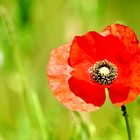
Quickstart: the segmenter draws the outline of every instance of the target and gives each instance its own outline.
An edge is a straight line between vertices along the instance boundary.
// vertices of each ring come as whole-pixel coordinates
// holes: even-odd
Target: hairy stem
[[[121,111],[123,112],[122,116],[123,115],[125,120],[127,131],[128,136],[128,140],[132,140],[132,138],[130,126],[129,122],[128,117],[127,111],[125,106],[123,106],[125,105],[121,106]]]

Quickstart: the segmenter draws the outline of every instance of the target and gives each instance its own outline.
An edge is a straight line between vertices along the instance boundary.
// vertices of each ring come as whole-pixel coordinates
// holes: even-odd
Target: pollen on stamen
[[[112,83],[117,77],[118,73],[117,67],[115,66],[116,65],[110,62],[105,59],[106,60],[99,61],[94,64],[89,70],[90,76],[92,81],[95,81],[102,85],[108,85]]]

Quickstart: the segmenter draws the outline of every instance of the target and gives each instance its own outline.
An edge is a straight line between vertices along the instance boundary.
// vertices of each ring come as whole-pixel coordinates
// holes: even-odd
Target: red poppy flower
[[[61,46],[58,48],[53,50],[50,56],[49,62],[47,68],[47,72],[49,84],[52,91],[58,100],[64,105],[70,109],[77,111],[92,111],[97,109],[103,105],[105,101],[105,88],[108,88],[109,92],[109,96],[112,103],[118,106],[122,106],[134,100],[140,92],[140,50],[138,46],[138,41],[136,35],[129,27],[119,24],[114,24],[109,26],[108,26],[100,33],[92,31],[82,36],[75,36],[73,41]]]

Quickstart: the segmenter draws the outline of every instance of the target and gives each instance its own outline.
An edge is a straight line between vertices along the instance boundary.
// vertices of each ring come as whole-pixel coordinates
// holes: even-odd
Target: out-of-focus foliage
[[[120,108],[113,106],[108,99],[104,106],[99,111],[88,113],[81,113],[78,115],[64,107],[53,97],[47,83],[46,74],[46,65],[48,61],[50,51],[54,48],[57,47],[65,42],[72,40],[73,36],[82,34],[91,30],[101,31],[105,26],[117,22],[122,23],[129,26],[135,30],[138,36],[140,35],[140,20],[139,16],[140,0],[119,0],[115,1],[109,0],[2,0],[0,3],[0,140],[41,140],[45,139],[50,140],[88,140],[92,139],[101,140],[122,140],[127,139],[125,124],[121,113]],[[139,132],[140,130],[140,100],[139,98],[128,106],[129,116],[134,139],[139,140],[140,136]],[[15,37],[17,42],[18,54],[13,47],[13,44],[8,32],[9,28],[10,25],[14,30]],[[8,18],[10,22],[8,26],[5,23],[4,18]],[[3,14],[3,8],[6,13],[7,14]],[[21,60],[17,61],[20,56]],[[20,72],[20,64],[22,69]],[[24,76],[27,79],[24,81]]]

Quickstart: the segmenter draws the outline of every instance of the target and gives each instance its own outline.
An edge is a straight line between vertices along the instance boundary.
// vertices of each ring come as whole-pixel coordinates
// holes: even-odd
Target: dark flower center
[[[102,85],[108,85],[112,83],[115,78],[116,80],[118,72],[117,68],[114,64],[110,62],[105,59],[106,60],[99,61],[94,64],[89,70],[89,71],[91,78],[92,81],[95,81]]]

